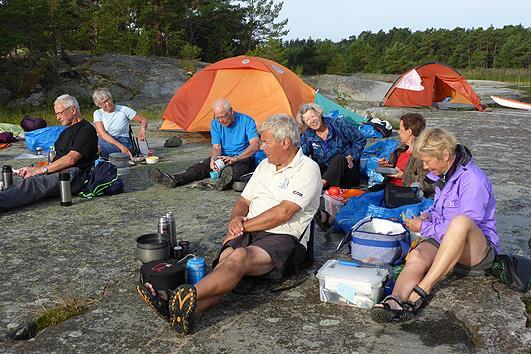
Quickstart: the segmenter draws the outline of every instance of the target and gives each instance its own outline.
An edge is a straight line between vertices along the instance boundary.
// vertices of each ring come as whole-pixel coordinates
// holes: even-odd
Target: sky
[[[500,28],[506,25],[516,25],[521,24],[526,27],[531,27],[531,0],[448,0],[444,1],[422,0],[306,0],[284,0],[284,5],[279,19],[289,18],[287,27],[291,31],[283,38],[287,40],[299,38],[330,39],[336,42],[354,35],[358,35],[363,31],[377,32],[381,29],[387,32],[394,27],[415,30],[424,30],[428,28],[444,28],[451,29],[457,27],[469,28],[488,27],[492,25],[496,28]]]

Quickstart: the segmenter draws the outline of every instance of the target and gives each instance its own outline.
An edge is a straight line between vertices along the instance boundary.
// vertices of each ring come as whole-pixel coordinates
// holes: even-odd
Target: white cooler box
[[[320,300],[326,303],[331,303],[366,308],[370,308],[380,300],[383,292],[383,284],[388,275],[388,270],[380,268],[359,267],[355,266],[355,262],[349,261],[329,260],[318,270],[317,277],[319,280]]]

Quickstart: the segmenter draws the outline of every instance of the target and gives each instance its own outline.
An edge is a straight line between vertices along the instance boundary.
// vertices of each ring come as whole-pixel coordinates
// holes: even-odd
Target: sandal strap
[[[428,300],[428,298],[429,294],[428,294],[421,288],[417,285],[413,288],[413,290],[414,292],[419,295],[420,298],[424,301]]]
[[[388,300],[392,300],[396,302],[396,303],[402,307],[403,307],[403,301],[402,301],[398,298],[392,295],[389,295],[383,299],[380,303],[380,304],[384,304],[388,302]]]

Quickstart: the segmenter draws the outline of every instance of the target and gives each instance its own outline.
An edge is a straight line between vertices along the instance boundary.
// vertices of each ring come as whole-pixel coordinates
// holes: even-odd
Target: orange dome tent
[[[182,130],[194,132],[209,131],[212,118],[212,112],[211,105],[216,99],[224,97],[229,99],[235,110],[246,114],[254,118],[259,126],[272,114],[281,113],[295,114],[302,103],[314,101],[315,91],[295,74],[283,66],[270,60],[262,58],[249,56],[239,56],[222,60],[208,66],[185,83],[175,94],[164,111],[163,116],[164,121],[161,130]]]
[[[415,107],[424,106],[428,107],[435,106],[443,107],[446,103],[450,109],[454,103],[455,107],[469,105],[483,112],[479,97],[472,88],[465,78],[452,68],[446,65],[439,63],[429,63],[414,68],[401,75],[389,89],[382,102],[384,106],[397,107]]]

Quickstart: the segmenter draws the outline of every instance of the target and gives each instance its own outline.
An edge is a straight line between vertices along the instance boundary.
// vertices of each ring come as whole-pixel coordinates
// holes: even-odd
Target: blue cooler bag
[[[393,265],[402,263],[409,250],[411,242],[410,233],[402,224],[385,219],[368,216],[354,225],[350,231],[337,247],[337,252],[350,240],[351,252],[351,257],[356,260],[360,261],[367,258],[376,258],[370,263],[385,263]]]

